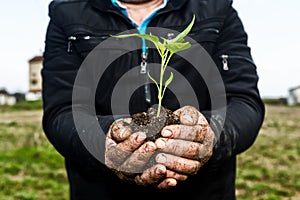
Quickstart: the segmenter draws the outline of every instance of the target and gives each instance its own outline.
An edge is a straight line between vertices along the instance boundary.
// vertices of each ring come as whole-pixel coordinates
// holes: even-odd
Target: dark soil
[[[132,121],[130,125],[134,133],[135,132],[140,131],[146,133],[147,137],[146,141],[154,141],[161,136],[161,131],[165,126],[175,124],[179,124],[180,122],[178,116],[174,115],[172,111],[171,110],[166,108],[162,108],[160,115],[160,116],[157,117],[157,108],[153,107],[151,107],[146,111],[148,112],[142,112],[131,115]],[[150,168],[151,166],[155,165],[155,156],[160,152],[156,151],[158,152],[155,152],[147,163],[144,167],[144,169]]]
[[[153,107],[151,107],[145,112],[137,113],[132,115],[131,118],[133,119],[131,124],[130,124],[133,130],[133,132],[140,131],[145,132],[147,135],[147,141],[153,141],[160,137],[160,133],[163,127],[173,124],[178,124],[180,123],[179,118],[175,115],[173,113],[170,109],[164,108],[161,109],[160,116],[157,117],[157,108]]]

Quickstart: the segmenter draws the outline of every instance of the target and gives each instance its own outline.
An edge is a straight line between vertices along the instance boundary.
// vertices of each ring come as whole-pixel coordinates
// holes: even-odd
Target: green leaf
[[[158,46],[160,46],[158,45],[162,43],[159,42],[159,38],[156,36],[149,34],[139,34],[135,33],[133,34],[117,35],[111,37],[122,38],[137,37],[145,39],[152,42],[153,43]]]
[[[159,90],[159,86],[156,80],[151,76],[149,72],[147,74],[150,79],[154,82],[158,90]]]
[[[170,76],[166,82],[165,81],[163,92],[162,91],[162,96],[161,97],[163,98],[165,91],[168,85],[172,82],[173,78],[173,73],[171,72]]]
[[[172,53],[174,53],[185,50],[191,47],[191,44],[188,42],[184,42],[186,43],[175,43],[167,44],[166,46],[168,50]]]
[[[183,31],[179,34],[173,39],[169,40],[168,41],[169,45],[171,43],[180,43],[184,41],[184,39],[191,30],[194,24],[195,19],[195,15],[193,15],[192,21],[190,23],[185,29],[184,31]]]
[[[133,33],[133,34],[129,34],[119,35],[111,35],[111,37],[120,38],[127,38],[137,36],[141,34]]]
[[[166,49],[166,46],[167,42],[163,37],[163,43],[162,44],[160,43],[159,47],[158,45],[159,50],[161,53],[163,55]]]
[[[162,55],[166,48],[165,45],[160,42],[158,37],[154,35],[153,36],[150,32],[150,34],[142,34],[135,33],[133,34],[116,35],[111,37],[122,38],[137,37],[145,39],[153,43],[161,55]]]
[[[172,81],[173,79],[173,73],[171,72],[170,76],[167,81],[166,81],[164,85],[165,85],[166,88]]]

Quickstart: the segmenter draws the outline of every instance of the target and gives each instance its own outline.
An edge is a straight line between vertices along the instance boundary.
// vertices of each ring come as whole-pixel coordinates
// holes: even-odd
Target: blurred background
[[[267,109],[266,119],[258,139],[252,147],[238,157],[237,186],[237,199],[283,199],[300,200],[300,124],[300,60],[300,27],[299,23],[300,15],[300,0],[294,0],[234,0],[233,5],[237,10],[244,24],[245,29],[248,34],[248,41],[259,75],[259,88]],[[68,186],[62,158],[52,147],[44,136],[41,126],[42,107],[40,70],[42,65],[45,35],[48,21],[48,5],[50,0],[19,0],[15,1],[2,1],[0,9],[0,23],[1,27],[0,48],[0,57],[1,61],[0,70],[0,200],[15,199],[68,199]]]

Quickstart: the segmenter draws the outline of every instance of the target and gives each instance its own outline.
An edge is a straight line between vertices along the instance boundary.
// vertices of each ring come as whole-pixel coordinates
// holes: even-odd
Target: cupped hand
[[[166,178],[164,181],[170,182],[176,185],[178,181],[186,180],[188,176],[196,174],[203,165],[209,160],[212,155],[213,150],[214,134],[206,118],[195,108],[191,106],[185,106],[173,112],[180,118],[180,125],[171,125],[164,127],[161,133],[162,137],[156,140],[155,143],[158,149],[162,152],[157,155],[155,159],[157,164],[163,166],[168,170],[177,175],[172,177],[170,181],[170,178]]]
[[[132,133],[132,130],[130,126],[131,118],[127,118],[122,120],[117,121],[112,124],[106,138],[105,163],[107,167],[114,171],[121,180],[126,180],[133,181],[139,185],[149,186],[159,188],[167,188],[176,186],[178,181],[182,181],[187,179],[187,175],[177,173],[168,169],[164,165],[152,163],[149,164],[150,158],[153,156],[157,149],[156,144],[150,141],[146,141],[146,134],[142,132],[138,132]]]
[[[143,132],[136,132],[132,133],[132,130],[130,126],[131,118],[126,118],[126,119],[115,121],[111,126],[109,131],[106,136],[105,157],[105,162],[106,166],[114,171],[120,179],[125,180],[134,180],[136,175],[142,172],[143,168],[149,160],[152,155],[156,149],[156,145],[152,142],[145,142],[146,138],[146,134]]]

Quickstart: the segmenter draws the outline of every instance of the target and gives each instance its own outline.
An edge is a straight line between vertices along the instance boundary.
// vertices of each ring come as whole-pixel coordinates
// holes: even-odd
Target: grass
[[[33,101],[21,101],[12,106],[5,105],[1,105],[0,108],[0,112],[17,112],[21,110],[38,110],[42,109],[43,103],[42,105],[42,100],[37,100]]]
[[[68,200],[68,184],[62,158],[49,143],[43,134],[40,123],[41,115],[41,110],[34,109],[30,111],[23,111],[6,112],[0,115],[0,200]],[[266,105],[267,112],[266,118],[260,133],[257,139],[252,147],[242,154],[238,155],[236,187],[237,200],[300,200],[300,131],[300,107],[294,107],[276,106]]]
[[[272,200],[300,200],[300,170],[299,166],[300,160],[300,123],[300,108],[298,107],[272,106],[268,105],[266,107],[266,117],[263,126],[257,139],[253,146],[242,154],[238,156],[237,178],[236,182],[238,199],[249,200],[257,199]]]
[[[63,164],[63,159],[48,142],[42,131],[40,120],[41,110],[35,111],[23,111],[0,114],[0,196],[0,200],[64,200],[68,199],[68,186],[66,173]]]

